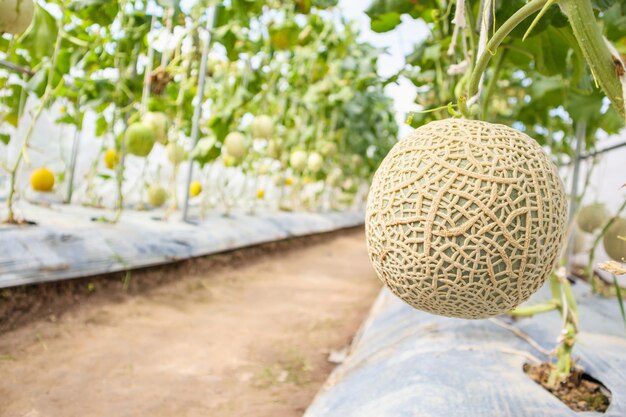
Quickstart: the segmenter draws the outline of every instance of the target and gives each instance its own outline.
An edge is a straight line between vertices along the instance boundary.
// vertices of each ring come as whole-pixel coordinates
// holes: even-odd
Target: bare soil
[[[14,290],[4,296],[4,313],[18,318],[3,320],[4,332],[0,337],[0,416],[21,417],[161,416],[288,417],[301,415],[335,365],[328,361],[329,353],[347,347],[359,327],[380,287],[368,259],[362,229],[339,234],[292,241],[184,263],[171,268],[133,273],[125,287],[119,275],[55,285]]]
[[[523,369],[533,380],[558,398],[571,409],[578,412],[589,411],[605,412],[610,404],[610,392],[602,385],[585,374],[581,370],[574,369],[566,380],[554,386],[550,386],[548,382],[552,365],[548,363],[534,365],[526,364]]]

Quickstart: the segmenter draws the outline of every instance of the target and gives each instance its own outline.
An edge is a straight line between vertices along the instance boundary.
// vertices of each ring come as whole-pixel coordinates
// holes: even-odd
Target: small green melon
[[[609,227],[603,237],[603,245],[606,252],[612,259],[622,262],[626,259],[626,218],[619,217]]]
[[[155,184],[150,186],[148,190],[148,201],[151,205],[155,207],[159,207],[163,205],[166,201],[168,196],[167,192],[164,187],[159,185]]]
[[[581,231],[587,233],[591,233],[600,228],[609,218],[609,214],[603,203],[594,203],[581,208],[577,217],[577,224]]]
[[[126,148],[126,152],[141,157],[146,157],[152,149],[155,143],[156,138],[153,129],[147,124],[140,122],[136,122],[127,127],[124,138]]]

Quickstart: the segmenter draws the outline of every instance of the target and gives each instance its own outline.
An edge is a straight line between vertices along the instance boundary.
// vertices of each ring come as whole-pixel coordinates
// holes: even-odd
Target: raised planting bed
[[[0,288],[79,277],[163,264],[288,238],[332,231],[357,226],[363,223],[363,213],[356,211],[346,212],[312,213],[262,212],[254,214],[234,214],[228,217],[216,215],[190,223],[183,222],[172,217],[169,221],[165,221],[153,212],[126,211],[118,223],[114,224],[91,221],[106,214],[101,210],[73,206],[53,205],[49,207],[28,206],[29,219],[37,221],[37,225],[17,226],[4,225],[0,227]]]
[[[546,351],[552,350],[561,325],[559,313],[553,312],[514,321],[507,317],[475,321],[435,316],[413,309],[384,289],[381,293],[355,341],[345,362],[334,371],[306,413],[304,417],[513,417],[626,416],[626,340],[623,323],[615,300],[601,298],[590,293],[588,285],[580,283],[573,286],[579,305],[581,333],[573,352],[586,374],[599,381],[610,391],[610,405],[604,414],[596,412],[577,413],[531,379],[524,371],[525,365],[547,361]],[[549,299],[549,290],[544,287],[527,304]]]

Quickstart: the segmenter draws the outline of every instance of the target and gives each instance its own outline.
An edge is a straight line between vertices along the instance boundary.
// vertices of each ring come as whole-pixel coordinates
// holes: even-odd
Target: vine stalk
[[[14,163],[10,170],[10,187],[7,202],[8,215],[6,223],[16,223],[13,205],[15,193],[15,186],[17,171],[27,151],[28,143],[34,131],[35,125],[49,101],[53,91],[53,80],[57,59],[60,49],[62,37],[58,36],[56,39],[53,52],[50,61],[50,66],[48,70],[48,75],[46,85],[38,106],[27,129],[22,145]]]
[[[623,65],[616,63],[608,47],[600,27],[597,23],[590,0],[559,0],[559,5],[563,13],[567,16],[575,37],[597,83],[607,96],[620,115],[625,118],[624,99],[621,81],[616,72],[616,65]]]

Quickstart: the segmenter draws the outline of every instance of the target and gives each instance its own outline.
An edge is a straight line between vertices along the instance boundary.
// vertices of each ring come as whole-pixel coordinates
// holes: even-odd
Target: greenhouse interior
[[[626,417],[626,1],[611,0],[0,0],[0,417]]]

